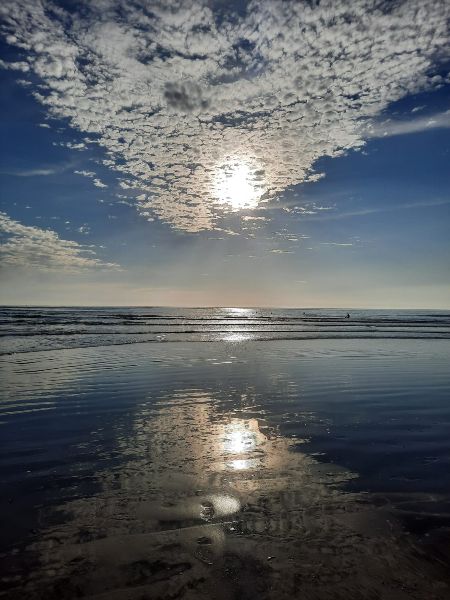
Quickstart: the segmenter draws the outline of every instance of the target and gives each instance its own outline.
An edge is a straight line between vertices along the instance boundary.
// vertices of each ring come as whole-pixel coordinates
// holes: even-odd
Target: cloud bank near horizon
[[[181,230],[192,231],[215,228],[229,208],[216,196],[217,183],[236,164],[246,163],[248,184],[256,190],[262,204],[273,200],[290,186],[320,178],[313,164],[322,157],[336,157],[363,146],[367,137],[383,135],[379,120],[388,106],[410,94],[440,87],[445,80],[437,73],[439,65],[448,57],[449,37],[446,25],[450,6],[445,0],[413,0],[385,4],[369,0],[310,3],[271,1],[250,1],[239,13],[213,2],[159,2],[104,0],[94,3],[83,1],[69,8],[46,0],[8,0],[0,9],[5,40],[19,51],[16,61],[1,66],[18,70],[23,78],[31,78],[35,98],[45,106],[50,118],[65,119],[74,130],[85,136],[84,144],[97,143],[106,153],[104,164],[118,174],[120,187],[132,200],[144,219],[158,218]]]

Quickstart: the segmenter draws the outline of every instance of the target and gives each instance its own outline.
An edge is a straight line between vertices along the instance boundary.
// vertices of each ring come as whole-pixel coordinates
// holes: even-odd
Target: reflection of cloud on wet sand
[[[73,501],[60,507],[65,523],[46,530],[30,550],[40,555],[40,572],[32,573],[26,587],[27,597],[70,598],[77,596],[96,598],[260,598],[298,597],[300,591],[307,598],[341,598],[360,597],[393,598],[440,598],[438,589],[404,540],[400,539],[386,509],[375,509],[361,495],[345,493],[340,486],[353,475],[335,465],[319,465],[314,459],[294,450],[269,424],[252,419],[238,419],[225,410],[219,410],[216,400],[201,390],[189,390],[144,406],[135,418],[133,429],[119,438],[119,453],[124,462],[115,469],[98,473],[103,489],[97,496]]]

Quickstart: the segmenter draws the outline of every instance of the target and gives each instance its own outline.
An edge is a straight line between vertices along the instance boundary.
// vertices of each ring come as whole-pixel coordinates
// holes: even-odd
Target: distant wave
[[[0,354],[6,354],[71,348],[130,344],[146,342],[197,341],[233,341],[299,339],[401,338],[416,339],[450,339],[450,313],[446,311],[401,311],[326,309],[322,310],[292,309],[202,309],[108,308],[78,308],[2,307],[0,311]]]

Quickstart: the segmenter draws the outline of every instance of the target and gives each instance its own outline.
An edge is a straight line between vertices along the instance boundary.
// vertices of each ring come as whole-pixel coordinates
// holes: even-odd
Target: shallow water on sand
[[[450,597],[450,343],[445,340],[373,340],[308,340],[235,343],[220,342],[155,344],[47,351],[3,356],[0,363],[3,392],[0,408],[2,500],[1,598],[88,598],[104,599],[180,598],[433,599]]]

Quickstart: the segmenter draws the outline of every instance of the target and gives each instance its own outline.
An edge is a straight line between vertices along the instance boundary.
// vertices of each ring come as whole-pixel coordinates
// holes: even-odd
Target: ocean
[[[450,339],[450,311],[399,310],[311,309],[207,308],[140,308],[10,307],[0,307],[0,352],[5,353],[38,350],[149,342],[192,341],[233,341],[289,339],[396,338],[414,339],[419,338]]]
[[[1,341],[0,466],[2,521],[0,599],[137,599],[169,598],[350,600],[354,599],[446,600],[450,595],[450,313],[443,311],[390,311],[257,309],[86,308],[3,307],[0,312]]]

